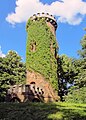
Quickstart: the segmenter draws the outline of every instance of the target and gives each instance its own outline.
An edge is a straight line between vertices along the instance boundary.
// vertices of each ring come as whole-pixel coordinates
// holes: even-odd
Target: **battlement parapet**
[[[40,18],[45,18],[46,22],[50,22],[55,28],[56,31],[57,27],[57,23],[56,20],[54,16],[49,14],[50,13],[39,13],[35,14],[29,18],[33,21],[37,21],[39,17]]]

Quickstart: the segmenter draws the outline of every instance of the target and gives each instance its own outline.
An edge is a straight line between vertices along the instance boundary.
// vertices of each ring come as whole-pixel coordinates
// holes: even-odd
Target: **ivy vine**
[[[26,26],[27,34],[26,52],[26,64],[27,70],[32,71],[38,72],[39,73],[43,75],[46,80],[51,83],[52,87],[56,90],[58,90],[58,86],[57,71],[57,61],[55,57],[55,50],[57,49],[57,45],[55,36],[53,34],[50,30],[50,29],[47,25],[45,21],[45,19],[41,19],[34,21],[33,21],[30,19],[29,19]],[[35,44],[35,49],[33,52],[31,49],[31,47],[34,47],[34,46],[31,46],[34,42]],[[50,46],[52,42],[52,49],[54,50],[52,53]]]

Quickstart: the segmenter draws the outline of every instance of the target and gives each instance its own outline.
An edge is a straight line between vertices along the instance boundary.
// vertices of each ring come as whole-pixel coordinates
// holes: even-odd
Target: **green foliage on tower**
[[[27,37],[26,54],[26,66],[27,70],[31,71],[35,71],[35,72],[39,73],[44,76],[45,79],[49,81],[54,89],[57,90],[58,88],[58,84],[57,80],[58,82],[57,75],[57,59],[55,58],[57,53],[57,46],[56,39],[52,32],[51,32],[49,27],[47,25],[45,21],[45,19],[41,19],[34,21],[33,21],[29,19],[27,23],[26,29],[27,31]]]

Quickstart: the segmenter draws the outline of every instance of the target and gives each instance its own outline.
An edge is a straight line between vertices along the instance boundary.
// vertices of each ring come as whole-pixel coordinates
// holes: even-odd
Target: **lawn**
[[[64,103],[58,102],[56,103],[0,103],[0,120],[86,120],[86,104],[82,104],[68,103],[62,102]]]

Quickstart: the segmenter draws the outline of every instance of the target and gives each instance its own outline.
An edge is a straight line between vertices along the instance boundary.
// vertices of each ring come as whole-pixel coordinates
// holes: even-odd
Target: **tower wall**
[[[27,33],[27,39],[26,56],[26,60],[27,74],[27,78],[26,83],[29,84],[35,83],[36,85],[42,89],[43,89],[44,93],[44,101],[54,101],[58,99],[57,94],[58,89],[57,66],[57,50],[58,46],[56,42],[56,39],[55,32],[57,28],[57,24],[55,18],[51,15],[43,13],[42,14],[38,13],[36,14],[35,14],[31,17],[30,18],[27,23],[26,27]]]

